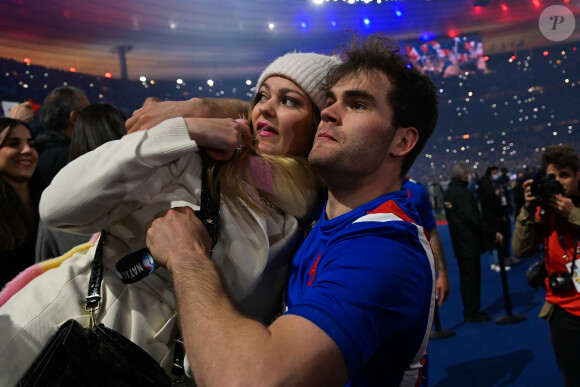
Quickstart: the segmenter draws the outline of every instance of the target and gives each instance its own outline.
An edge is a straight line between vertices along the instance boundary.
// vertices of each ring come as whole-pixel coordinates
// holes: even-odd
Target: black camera
[[[562,273],[558,273],[552,274],[548,276],[550,289],[555,293],[567,291],[573,289],[574,287],[573,279],[571,274],[567,272]]]
[[[564,194],[564,189],[560,182],[556,178],[554,174],[546,175],[538,178],[535,178],[530,186],[531,194],[537,198],[540,202],[544,202],[547,196],[554,194]]]

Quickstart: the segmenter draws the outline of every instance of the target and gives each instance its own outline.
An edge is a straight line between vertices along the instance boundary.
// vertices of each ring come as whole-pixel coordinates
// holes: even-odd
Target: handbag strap
[[[213,252],[213,248],[217,242],[219,225],[220,205],[219,200],[215,200],[211,193],[208,182],[208,170],[211,162],[211,158],[205,150],[201,149],[200,154],[202,161],[202,172],[201,181],[202,179],[200,209],[194,212],[205,226],[212,239],[212,248],[211,252]],[[217,187],[215,194],[219,198],[220,194],[219,187]]]
[[[97,245],[92,265],[86,301],[85,310],[90,313],[89,327],[93,332],[97,326],[95,315],[96,311],[100,308],[101,296],[101,286],[103,274],[102,252],[106,237],[106,231],[102,229]]]

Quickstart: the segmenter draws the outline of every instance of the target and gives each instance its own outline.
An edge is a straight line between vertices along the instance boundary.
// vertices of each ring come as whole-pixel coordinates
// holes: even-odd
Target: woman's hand
[[[212,158],[219,160],[229,160],[233,155],[236,149],[240,146],[243,138],[251,138],[251,130],[245,120],[241,119],[234,120],[230,118],[223,119],[219,118],[187,118],[185,119],[191,139],[196,141],[199,146],[205,147]]]

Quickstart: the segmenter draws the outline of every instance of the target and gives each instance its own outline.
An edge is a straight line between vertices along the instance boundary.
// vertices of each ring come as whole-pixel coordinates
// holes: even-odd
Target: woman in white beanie
[[[286,269],[301,234],[301,221],[306,218],[316,202],[321,183],[306,162],[325,98],[319,87],[330,68],[339,62],[339,58],[307,53],[289,53],[271,63],[259,78],[257,93],[251,104],[249,125],[229,119],[170,119],[149,130],[131,134],[118,141],[110,142],[78,158],[63,169],[43,194],[41,202],[41,216],[47,225],[66,231],[89,235],[103,229],[108,232],[103,251],[104,269],[102,291],[103,301],[96,320],[126,336],[143,348],[168,372],[171,368],[177,323],[170,273],[162,267],[136,283],[124,284],[116,272],[115,264],[124,256],[145,247],[145,226],[158,212],[182,205],[199,209],[202,165],[199,146],[205,146],[215,156],[231,155],[233,149],[218,143],[239,144],[241,134],[253,132],[253,136],[244,139],[242,149],[228,162],[213,160],[209,170],[209,182],[220,189],[220,230],[212,258],[222,272],[230,294],[244,313],[266,323],[279,312]],[[74,254],[58,267],[41,274],[12,296],[0,309],[0,385],[15,385],[58,327],[69,318],[75,318],[84,326],[88,318],[83,305],[95,250],[94,246]],[[227,150],[220,154],[215,148]]]

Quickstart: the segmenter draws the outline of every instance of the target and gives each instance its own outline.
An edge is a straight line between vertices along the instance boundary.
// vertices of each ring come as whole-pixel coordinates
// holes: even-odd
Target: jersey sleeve
[[[427,189],[421,184],[417,184],[418,188],[417,191],[419,198],[416,203],[413,201],[420,216],[424,227],[428,231],[432,230],[436,227],[436,223],[430,201],[429,195]]]

